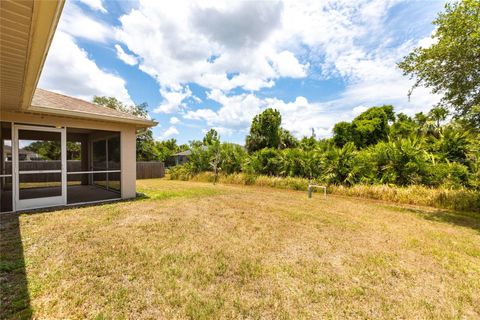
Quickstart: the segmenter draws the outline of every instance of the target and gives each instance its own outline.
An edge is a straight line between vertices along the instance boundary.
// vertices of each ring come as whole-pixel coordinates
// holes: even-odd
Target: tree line
[[[186,165],[172,170],[183,170],[191,175],[204,171],[218,171],[225,174],[241,173],[289,177],[301,177],[332,184],[352,185],[357,183],[406,185],[419,184],[428,186],[456,188],[463,187],[476,189],[480,187],[480,138],[478,132],[473,132],[467,129],[457,120],[446,121],[448,114],[444,109],[433,108],[428,114],[418,113],[413,117],[401,113],[395,114],[392,106],[371,107],[350,122],[340,122],[335,125],[333,138],[317,139],[313,133],[310,137],[297,139],[281,126],[281,116],[279,110],[267,109],[253,119],[249,134],[246,139],[246,147],[230,143],[222,143],[214,128],[209,131],[202,142],[191,144],[192,155]]]

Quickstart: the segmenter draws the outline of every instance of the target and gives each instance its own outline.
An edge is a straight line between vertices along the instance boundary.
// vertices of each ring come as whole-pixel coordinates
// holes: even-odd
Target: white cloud
[[[287,51],[283,51],[272,55],[271,59],[279,75],[282,77],[303,78],[307,75],[308,64],[302,65],[297,59],[292,52]]]
[[[92,9],[96,11],[99,11],[103,13],[107,13],[107,11],[103,5],[102,0],[80,0],[80,2],[84,3]]]
[[[356,116],[365,111],[370,107],[385,104],[392,104],[396,107],[396,111],[412,115],[420,111],[425,111],[437,101],[438,97],[422,91],[427,89],[418,88],[419,92],[415,92],[410,102],[406,94],[410,84],[408,80],[404,79],[398,83],[399,79],[393,79],[394,83],[360,82],[349,87],[339,98],[321,103],[311,102],[303,96],[297,96],[293,102],[286,102],[277,98],[259,98],[254,94],[227,95],[219,90],[213,90],[206,96],[222,106],[216,111],[210,108],[203,108],[194,111],[190,110],[185,113],[184,118],[191,120],[205,121],[208,126],[221,128],[230,135],[234,133],[247,133],[254,116],[258,114],[267,108],[274,108],[279,110],[282,116],[282,126],[290,131],[299,138],[310,135],[313,128],[318,138],[331,136],[333,127],[337,123],[341,121],[350,121]]]
[[[200,98],[194,95],[191,96],[191,97],[193,100],[194,101],[197,103],[201,103],[202,101]]]
[[[91,101],[94,95],[105,96],[113,96],[125,103],[132,105],[134,104],[130,97],[126,88],[126,81],[117,75],[106,71],[99,68],[95,62],[89,58],[87,52],[79,47],[71,36],[58,29],[55,35],[46,61],[40,81],[39,87]]]
[[[176,117],[171,117],[169,122],[171,123],[169,124],[175,125],[180,123],[180,120]]]
[[[123,49],[119,44],[116,44],[115,47],[117,55],[117,57],[125,63],[132,66],[137,64],[138,62],[136,57],[132,55],[126,53]]]
[[[148,1],[141,1],[138,7],[120,18],[121,24],[116,33],[116,38],[132,52],[141,58],[140,69],[157,80],[164,91],[179,90],[187,83],[196,83],[206,88],[227,91],[237,88],[256,91],[266,87],[272,87],[278,77],[305,77],[308,65],[300,63],[295,53],[279,46],[271,40],[280,29],[283,10],[283,5],[280,1],[223,3],[215,2],[203,2],[196,4],[189,1],[175,1],[168,4]]]
[[[179,132],[174,126],[170,126],[169,128],[162,132],[160,136],[159,137],[160,140],[165,139],[167,139],[173,136],[178,135],[179,135]]]
[[[176,112],[187,107],[183,101],[188,98],[193,94],[188,87],[180,87],[180,90],[166,89],[160,89],[161,95],[165,98],[161,105],[154,109],[153,112],[158,113],[166,113],[168,114]]]
[[[226,136],[230,136],[235,133],[235,129],[234,131],[233,129],[219,126],[216,126],[212,128],[215,129],[217,131],[221,138]]]
[[[215,7],[211,6],[207,7],[202,7],[198,6],[193,8],[192,21],[193,27],[219,45],[236,50],[248,47],[256,47],[266,40],[271,34],[276,29],[280,26],[283,7],[283,3],[279,1],[261,2],[254,2],[242,1],[244,2],[232,3],[228,6]]]
[[[198,120],[204,120],[210,126],[226,127],[234,129],[243,129],[249,126],[252,118],[262,110],[261,108],[263,103],[261,99],[257,98],[254,94],[244,94],[228,96],[219,90],[212,90],[207,95],[208,98],[218,103],[223,106],[218,111],[214,111],[211,109],[205,108],[187,112],[184,116],[185,119]]]
[[[205,121],[208,126],[215,128],[227,135],[235,133],[243,133],[247,132],[253,117],[269,107],[278,109],[282,115],[282,126],[289,130],[295,135],[299,137],[310,134],[312,127],[321,136],[329,135],[334,123],[348,116],[347,114],[343,115],[329,113],[325,105],[314,103],[310,103],[306,98],[299,96],[295,101],[287,103],[281,100],[274,98],[269,98],[261,99],[252,94],[244,94],[229,96],[218,90],[212,90],[208,95],[209,99],[214,100],[223,106],[217,111],[207,108],[187,112],[184,116],[185,119]]]
[[[230,136],[235,133],[235,130],[229,128],[218,126],[213,126],[215,127],[211,127],[203,129],[202,128],[202,133],[205,134],[211,129],[212,129],[216,130],[219,135],[221,139],[226,136]]]
[[[90,16],[73,2],[67,1],[60,20],[57,32],[62,31],[74,37],[82,38],[98,42],[102,42],[104,43],[113,37],[113,31],[111,27],[95,18]]]
[[[359,115],[367,110],[369,107],[362,105],[355,107],[352,109],[352,114],[355,116]]]
[[[314,129],[317,137],[324,137],[330,134],[334,124],[344,118],[344,115],[340,114],[334,114],[328,111],[327,106],[323,104],[309,102],[305,97],[299,96],[292,102],[287,103],[281,100],[274,98],[265,99],[266,107],[274,108],[279,110],[282,116],[282,126],[286,129],[290,131],[299,138],[304,136],[308,136],[311,134],[311,130]]]

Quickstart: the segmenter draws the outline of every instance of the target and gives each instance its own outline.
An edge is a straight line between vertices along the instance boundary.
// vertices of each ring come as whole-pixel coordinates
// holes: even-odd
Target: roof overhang
[[[0,69],[1,73],[0,82],[0,109],[24,110],[29,108],[56,28],[64,5],[64,0],[52,1],[22,1],[0,0]]]
[[[125,118],[93,113],[89,112],[75,111],[65,110],[40,106],[36,106],[32,105],[27,111],[30,112],[49,115],[60,116],[83,119],[87,120],[102,121],[120,123],[126,124],[133,125],[138,128],[146,128],[155,126],[159,123],[152,120],[139,118],[135,119]]]

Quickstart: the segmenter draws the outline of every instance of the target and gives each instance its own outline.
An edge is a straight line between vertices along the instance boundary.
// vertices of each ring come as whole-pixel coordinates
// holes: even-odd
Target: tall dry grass
[[[445,209],[450,209],[462,211],[467,211],[480,212],[480,192],[466,189],[455,189],[433,188],[417,185],[404,187],[384,185],[357,185],[350,187],[331,185],[326,189],[329,194],[367,198],[405,204],[428,206]],[[309,183],[309,179],[290,177],[276,177],[239,173],[228,175],[219,175],[217,182],[227,184],[238,184],[262,186],[284,189],[302,190],[306,191]],[[193,176],[181,175],[169,175],[168,177],[173,180],[189,180],[203,182],[214,182],[214,174],[210,172],[204,172]]]

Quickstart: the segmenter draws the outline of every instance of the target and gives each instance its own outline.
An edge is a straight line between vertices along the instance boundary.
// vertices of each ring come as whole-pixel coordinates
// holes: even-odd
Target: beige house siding
[[[136,126],[129,124],[125,124],[113,122],[99,121],[62,117],[48,115],[6,111],[1,110],[0,115],[1,121],[12,122],[19,124],[40,125],[48,126],[78,128],[100,130],[116,131],[120,132],[121,146],[121,190],[123,199],[130,199],[136,196],[136,142]]]
[[[121,190],[123,199],[134,198],[136,194],[136,128],[130,126],[124,127],[121,131],[121,150],[126,150],[121,152],[121,172],[122,170],[121,179],[122,186]]]

